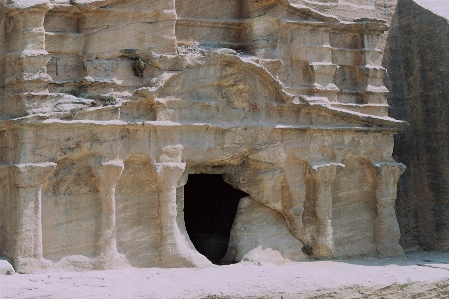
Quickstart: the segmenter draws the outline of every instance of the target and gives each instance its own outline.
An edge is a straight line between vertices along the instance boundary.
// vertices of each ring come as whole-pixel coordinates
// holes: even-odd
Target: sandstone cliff
[[[406,248],[414,248],[419,245],[425,248],[441,250],[449,248],[449,164],[448,160],[449,140],[447,136],[449,131],[449,86],[448,82],[449,72],[449,27],[448,23],[449,7],[447,1],[399,0],[389,34],[384,65],[389,69],[391,98],[389,102],[391,106],[390,112],[392,116],[410,122],[410,127],[396,136],[394,155],[398,160],[406,164],[408,169],[400,180],[396,210],[402,233],[401,242]]]
[[[353,19],[338,17],[338,7],[347,5],[334,1],[335,15],[323,13],[310,2],[301,4],[280,0],[173,1],[121,0],[4,1],[0,7],[0,40],[3,44],[0,63],[0,143],[0,254],[10,258],[19,272],[53,269],[100,269],[131,266],[142,267],[205,267],[213,264],[195,248],[195,239],[201,232],[191,232],[185,222],[185,186],[193,174],[215,174],[249,196],[241,200],[230,236],[228,262],[260,259],[274,262],[366,256],[393,256],[403,252],[398,242],[400,234],[394,210],[397,182],[405,166],[392,159],[393,135],[404,127],[404,122],[388,117],[387,91],[383,79],[387,70],[381,66],[383,42],[389,24],[376,17],[377,6],[367,5],[365,15],[355,4]],[[280,241],[262,239],[263,235],[276,236]]]

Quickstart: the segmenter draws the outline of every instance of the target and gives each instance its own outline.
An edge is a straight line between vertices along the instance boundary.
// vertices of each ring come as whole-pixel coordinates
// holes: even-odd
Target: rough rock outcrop
[[[335,16],[344,21],[352,21],[356,15],[359,18],[377,18],[385,20],[389,23],[392,17],[398,0],[378,0],[374,1],[370,0],[292,0],[289,2],[313,9],[323,14]]]
[[[401,244],[411,249],[417,246],[438,250],[449,249],[449,163],[447,153],[449,149],[449,141],[447,137],[449,130],[449,86],[448,82],[449,72],[449,45],[448,32],[449,4],[445,1],[399,0],[388,39],[385,61],[391,81],[391,116],[410,122],[410,127],[396,136],[394,156],[409,168],[400,181],[396,209],[402,233]]]
[[[398,241],[400,236],[394,209],[397,181],[405,167],[392,158],[393,136],[405,123],[388,117],[387,90],[383,83],[381,39],[388,27],[384,21],[373,18],[356,18],[350,22],[286,0],[202,1],[93,0],[23,1],[4,1],[0,8],[0,42],[5,45],[0,52],[0,108],[2,120],[0,124],[0,254],[10,258],[19,272],[53,269],[101,269],[127,266],[150,267],[201,267],[211,265],[210,261],[195,250],[184,225],[183,190],[190,174],[222,174],[226,182],[246,193],[269,214],[282,215],[286,226],[297,244],[294,248],[275,248],[279,252],[288,252],[295,260],[303,258],[302,245],[306,245],[317,259],[372,255],[389,256],[403,253]],[[234,231],[231,239],[240,240],[239,231]]]
[[[282,215],[282,214],[259,203],[249,197],[245,197],[240,200],[239,206],[232,230],[227,253],[221,262],[226,263],[233,263],[243,261],[265,262],[278,263],[306,260],[306,256],[303,252],[296,249],[301,248],[305,245],[291,234]]]

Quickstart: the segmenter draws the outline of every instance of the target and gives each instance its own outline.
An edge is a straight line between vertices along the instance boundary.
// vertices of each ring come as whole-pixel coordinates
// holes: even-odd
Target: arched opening
[[[188,181],[184,188],[184,217],[187,231],[193,244],[198,251],[209,259],[212,263],[217,264],[225,255],[229,241],[231,229],[236,215],[238,204],[240,199],[249,195],[244,192],[234,188],[225,182],[221,174],[194,174],[189,176]]]

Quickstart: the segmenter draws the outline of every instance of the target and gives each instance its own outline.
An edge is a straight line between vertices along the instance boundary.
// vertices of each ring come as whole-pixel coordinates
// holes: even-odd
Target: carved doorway
[[[225,182],[221,174],[190,174],[187,183],[184,188],[184,216],[186,228],[190,238],[197,251],[205,256],[214,264],[218,264],[226,253],[230,237],[230,233],[235,217],[238,205],[240,199],[248,195],[244,192],[234,188]]]

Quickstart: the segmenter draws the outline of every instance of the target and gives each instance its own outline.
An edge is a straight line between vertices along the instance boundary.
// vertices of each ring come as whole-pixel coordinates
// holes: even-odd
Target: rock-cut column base
[[[14,265],[16,272],[23,274],[27,274],[54,271],[58,272],[61,271],[81,271],[104,270],[127,268],[131,266],[124,255],[118,254],[117,255],[113,255],[102,258],[90,258],[85,256],[79,255],[67,256],[56,262],[44,259],[26,258],[20,258],[15,261]]]
[[[45,259],[29,258],[17,258],[14,262],[14,267],[17,273],[25,274],[28,273],[33,273],[44,272],[49,270],[53,268],[53,263],[50,261]]]
[[[170,252],[166,251],[161,254],[161,263],[160,267],[167,268],[202,268],[214,266],[207,258],[196,251],[188,248],[185,246],[181,246],[185,248],[176,252]],[[163,251],[163,248],[160,250]]]
[[[388,243],[386,244],[378,244],[377,247],[378,257],[383,258],[397,257],[403,255],[404,255],[404,251],[402,247],[397,243]]]

